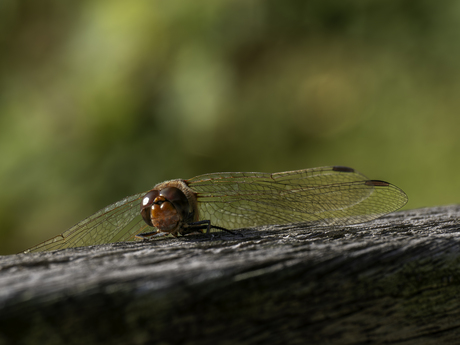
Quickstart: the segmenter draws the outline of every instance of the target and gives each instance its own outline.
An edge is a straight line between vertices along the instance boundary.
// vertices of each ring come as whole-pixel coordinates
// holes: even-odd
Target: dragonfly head
[[[190,205],[184,193],[180,189],[173,187],[167,187],[160,190],[156,189],[153,189],[146,194],[142,200],[141,207],[141,215],[145,222],[150,226],[156,227],[163,232],[171,232],[176,230],[181,223],[187,216],[190,210]]]

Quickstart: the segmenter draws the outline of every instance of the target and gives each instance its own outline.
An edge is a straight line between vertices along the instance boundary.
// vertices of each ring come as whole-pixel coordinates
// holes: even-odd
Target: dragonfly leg
[[[185,224],[184,223],[183,228],[188,228],[187,233],[190,231],[197,230],[201,230],[206,229],[206,234],[210,233],[211,228],[222,230],[232,234],[236,234],[235,233],[225,228],[217,226],[212,225],[210,220],[203,220],[195,222],[191,223]]]
[[[145,233],[135,235],[135,238],[145,240],[149,240],[150,237],[155,237],[166,236],[170,234],[171,233],[164,232],[155,231],[151,232]]]

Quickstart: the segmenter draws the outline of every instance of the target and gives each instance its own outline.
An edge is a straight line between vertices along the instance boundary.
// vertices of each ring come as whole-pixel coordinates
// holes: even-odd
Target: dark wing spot
[[[387,182],[379,180],[369,180],[365,182],[366,185],[381,186],[387,186],[391,185]]]
[[[333,166],[333,171],[344,172],[348,172],[352,173],[356,171],[352,168],[343,166]]]

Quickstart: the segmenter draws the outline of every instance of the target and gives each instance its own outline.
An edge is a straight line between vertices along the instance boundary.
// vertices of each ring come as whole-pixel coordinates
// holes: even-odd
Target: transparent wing
[[[200,220],[210,219],[212,224],[230,229],[272,224],[284,224],[302,222],[318,222],[326,224],[349,225],[369,221],[396,210],[405,205],[407,201],[407,195],[397,187],[383,181],[371,180],[350,168],[336,166],[277,173],[220,173],[201,175],[186,181],[191,189],[197,193],[197,197]]]
[[[342,225],[360,223],[374,219],[398,209],[407,202],[407,195],[395,186],[383,181],[371,180],[350,168],[335,166],[269,174],[252,172],[226,173],[215,173],[198,176],[186,181],[192,190],[197,193],[199,220],[211,220],[211,224],[231,229],[271,224],[284,224],[300,222],[317,222]],[[135,235],[146,231],[147,226],[140,215],[140,202],[146,191],[129,197],[110,205],[82,221],[63,233],[27,250],[26,253],[133,240]]]
[[[82,221],[63,233],[25,251],[24,253],[45,251],[84,246],[94,245],[115,242],[133,240],[135,235],[142,232],[147,226],[140,214],[140,204],[142,196],[146,193],[141,193],[127,197],[113,204],[108,206]]]

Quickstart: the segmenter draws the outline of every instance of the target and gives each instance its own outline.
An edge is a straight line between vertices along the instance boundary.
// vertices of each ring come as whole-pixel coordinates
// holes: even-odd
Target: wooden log
[[[460,205],[397,212],[369,223],[346,227],[274,226],[241,230],[241,236],[224,233],[157,240],[150,242],[121,243],[71,249],[54,252],[5,256],[0,258],[0,344],[104,344],[182,343],[187,344],[365,344],[450,344],[460,342]]]

